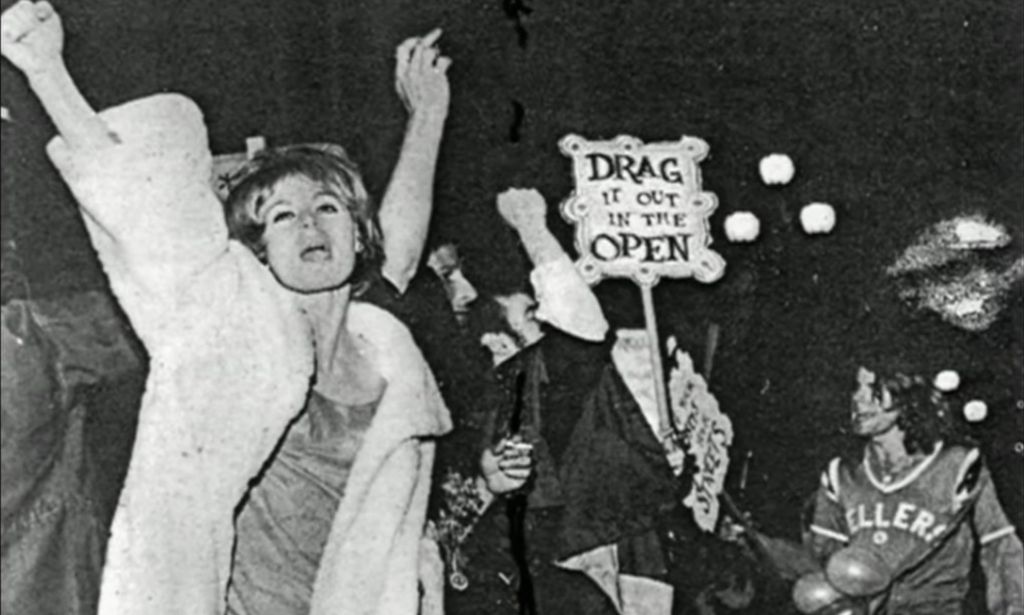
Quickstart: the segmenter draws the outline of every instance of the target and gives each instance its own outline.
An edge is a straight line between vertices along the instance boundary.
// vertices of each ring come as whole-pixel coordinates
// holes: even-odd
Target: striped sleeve
[[[1014,534],[1014,528],[1007,517],[998,499],[993,481],[987,468],[982,465],[978,468],[977,489],[978,493],[973,512],[973,522],[980,544],[985,545]]]
[[[849,543],[849,531],[846,523],[839,484],[839,459],[835,458],[822,475],[815,502],[815,506],[810,525],[806,534],[810,549],[818,559],[823,561],[834,552]]]
[[[979,473],[978,483],[979,495],[974,507],[972,520],[980,546],[979,560],[985,573],[986,587],[986,600],[989,612],[998,615],[1024,615],[1024,548],[1014,528],[1010,523],[998,500],[995,488],[987,469],[982,466]]]

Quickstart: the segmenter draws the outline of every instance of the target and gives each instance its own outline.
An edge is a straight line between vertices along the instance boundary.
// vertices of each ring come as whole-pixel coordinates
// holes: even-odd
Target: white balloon
[[[733,242],[752,242],[758,237],[760,230],[760,223],[758,218],[751,212],[741,211],[743,212],[735,212],[726,217],[724,226],[726,235],[729,240]]]
[[[783,185],[789,183],[792,179],[795,173],[795,167],[793,162],[790,157],[784,154],[774,153],[762,158],[759,165],[760,174],[763,182],[768,185]]]
[[[934,381],[934,387],[943,392],[949,392],[954,391],[960,386],[960,375],[954,370],[943,370],[936,375]]]
[[[831,232],[836,223],[836,216],[834,208],[830,205],[825,203],[812,203],[803,207],[800,213],[800,219],[801,225],[804,231],[809,234],[823,234]]]
[[[985,419],[987,415],[987,404],[981,400],[971,400],[965,404],[963,411],[965,418],[970,422],[979,422]]]

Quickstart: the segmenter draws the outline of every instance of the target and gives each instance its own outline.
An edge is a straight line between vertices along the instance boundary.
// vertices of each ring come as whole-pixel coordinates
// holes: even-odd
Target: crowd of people
[[[537,190],[513,186],[496,196],[497,214],[518,238],[532,269],[522,286],[484,297],[464,273],[457,246],[446,242],[427,252],[435,170],[451,95],[438,30],[405,41],[396,49],[396,89],[409,114],[400,155],[379,205],[370,198],[357,166],[341,147],[330,144],[291,145],[258,151],[235,175],[223,202],[211,187],[211,160],[202,111],[184,95],[159,94],[97,113],[81,94],[64,64],[62,22],[51,4],[21,0],[2,14],[2,55],[22,72],[59,133],[47,151],[76,200],[111,287],[150,361],[130,460],[105,547],[87,550],[103,574],[77,581],[95,587],[95,604],[77,597],[63,612],[136,613],[540,613],[716,613],[758,608],[753,567],[768,540],[704,538],[680,503],[688,486],[674,472],[612,359],[610,330],[600,304],[547,224],[548,204]],[[862,371],[853,397],[852,430],[867,442],[863,460],[834,460],[824,474],[802,551],[810,564],[796,583],[791,606],[805,612],[961,613],[977,547],[993,614],[1024,613],[1024,555],[976,448],[953,433],[950,412],[921,378]],[[27,564],[8,545],[8,481],[4,478],[4,575],[56,574]],[[5,305],[4,406],[23,384],[6,377],[8,361],[25,361],[5,341],[28,339],[9,330]],[[4,612],[32,612],[36,594],[20,587],[3,593]],[[702,562],[716,560],[717,579],[694,585],[696,553]]]

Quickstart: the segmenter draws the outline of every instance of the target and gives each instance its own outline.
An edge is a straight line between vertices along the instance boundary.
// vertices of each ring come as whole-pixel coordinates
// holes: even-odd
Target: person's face
[[[543,330],[540,322],[536,317],[536,301],[524,292],[496,298],[504,309],[507,322],[511,329],[515,332],[522,347],[531,345],[543,337]]]
[[[478,292],[465,276],[462,270],[457,248],[451,244],[446,244],[433,251],[428,260],[428,265],[442,281],[450,305],[454,314],[460,322],[464,321],[471,305],[478,297]]]
[[[359,249],[356,225],[338,190],[304,176],[288,176],[277,183],[256,215],[265,222],[264,240],[268,265],[280,283],[291,290],[304,293],[312,293],[341,287],[347,282],[353,271]]]
[[[862,367],[858,371],[858,386],[852,397],[851,414],[851,424],[852,430],[856,435],[871,437],[883,434],[892,429],[896,424],[899,414],[899,410],[892,410],[893,401],[888,389],[876,387],[876,374]]]

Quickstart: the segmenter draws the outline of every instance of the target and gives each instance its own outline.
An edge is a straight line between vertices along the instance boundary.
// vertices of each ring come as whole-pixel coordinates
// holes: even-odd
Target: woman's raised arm
[[[57,130],[72,149],[90,149],[114,142],[116,138],[86,100],[69,74],[63,58],[64,33],[60,18],[50,3],[22,0],[3,12],[0,22],[0,52],[24,74],[30,86],[54,124]]]
[[[401,152],[381,203],[379,218],[382,230],[385,259],[383,266],[383,275],[403,294],[418,268],[424,247],[433,207],[433,194],[436,165],[450,98],[449,82],[446,73],[452,60],[441,55],[435,44],[442,33],[438,28],[426,35],[408,39],[399,46],[396,53],[396,90],[406,107],[409,116]]]

